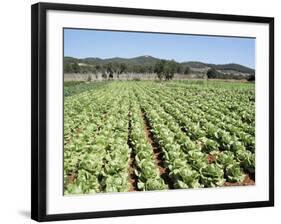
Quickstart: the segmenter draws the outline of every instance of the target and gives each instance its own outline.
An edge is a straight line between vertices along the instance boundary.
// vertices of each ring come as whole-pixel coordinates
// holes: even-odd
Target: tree
[[[65,64],[64,62],[64,73],[73,73],[72,67],[71,64],[66,62]]]
[[[108,63],[106,66],[106,73],[108,74],[108,78],[113,78],[114,71],[113,66],[113,64],[112,63]]]
[[[248,81],[255,81],[255,74],[253,74],[249,76],[247,80]]]
[[[119,63],[115,63],[114,66],[114,70],[117,75],[118,80],[121,73],[122,74],[126,71],[127,67],[126,64],[122,63],[121,64]]]
[[[79,72],[80,73],[86,74],[92,72],[92,70],[93,70],[91,66],[87,65],[82,65],[84,66],[79,66],[80,69]]]
[[[154,71],[157,75],[157,76],[161,81],[164,77],[167,80],[171,80],[174,76],[175,73],[178,69],[178,63],[177,63],[173,60],[169,61],[167,60],[161,60],[155,64],[155,68]]]
[[[207,72],[207,76],[209,80],[210,79],[222,78],[222,76],[223,74],[219,72],[214,68],[210,68]]]
[[[190,67],[187,66],[184,71],[184,74],[187,75],[191,73],[191,71]]]
[[[147,73],[153,73],[154,68],[152,67],[154,66],[147,66]]]
[[[97,74],[97,70],[95,66],[91,66],[89,69],[91,73],[96,74]]]
[[[162,80],[164,76],[164,70],[165,60],[161,60],[155,64],[154,72],[157,74],[158,79]]]
[[[96,66],[95,64],[95,69],[97,72],[101,72],[102,74],[103,69],[102,65],[98,64]]]
[[[120,66],[120,74],[124,73],[127,69],[127,65],[123,63],[121,63]]]
[[[108,77],[105,71],[103,69],[102,74],[102,78],[104,79],[108,79]]]
[[[79,67],[78,62],[77,64],[76,62],[72,64],[72,71],[75,73],[79,73],[80,71],[80,65]]]
[[[184,72],[183,70],[184,70],[183,66],[179,64],[178,65],[176,73],[181,74],[185,73]]]
[[[178,64],[173,60],[169,61],[165,61],[164,66],[164,75],[166,80],[171,80],[174,76],[174,75],[178,68]]]

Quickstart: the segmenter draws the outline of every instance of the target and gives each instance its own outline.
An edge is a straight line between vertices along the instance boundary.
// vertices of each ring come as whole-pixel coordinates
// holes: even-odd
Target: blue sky
[[[163,34],[152,33],[130,32],[104,31],[76,29],[64,29],[64,55],[78,58],[93,57],[105,58],[120,57],[128,58],[147,55],[163,59],[173,59],[179,62],[190,61],[199,61],[207,63],[223,64],[228,63],[238,63],[255,69],[255,39],[248,38],[226,37],[209,36],[189,35]]]

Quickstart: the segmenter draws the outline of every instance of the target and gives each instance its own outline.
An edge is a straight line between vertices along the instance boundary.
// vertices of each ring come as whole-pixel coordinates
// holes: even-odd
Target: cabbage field
[[[105,82],[80,83],[64,84],[64,194],[87,194],[111,192],[122,192],[179,189],[251,185],[255,184],[255,88],[253,83],[244,83],[216,81],[166,81],[162,82],[144,81],[111,81]]]

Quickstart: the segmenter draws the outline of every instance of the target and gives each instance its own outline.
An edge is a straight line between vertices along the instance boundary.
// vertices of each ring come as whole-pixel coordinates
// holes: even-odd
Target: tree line
[[[236,79],[238,80],[245,79],[245,76],[241,75],[234,74],[230,73],[230,74],[223,73],[214,68],[210,68],[207,72],[207,78],[210,79]],[[249,81],[255,81],[255,74],[249,74],[251,75],[247,77],[248,82]]]
[[[116,75],[119,79],[120,74],[129,73],[143,74],[147,73],[148,74],[155,73],[159,80],[169,80],[173,79],[175,74],[179,74],[186,75],[194,73],[189,66],[186,66],[173,60],[165,60],[163,59],[158,61],[153,65],[121,63],[119,62],[113,62],[97,64],[79,64],[76,62],[64,62],[64,72],[67,73],[102,74],[102,78],[107,79],[111,79]],[[210,68],[206,73],[206,78],[211,79],[245,79],[245,76],[231,73],[230,74],[224,73],[214,68]],[[248,78],[247,76],[248,81],[255,81],[255,75],[251,74]]]
[[[82,73],[102,74],[102,78],[112,78],[115,73],[118,79],[120,74],[129,73],[135,73],[139,74],[150,73],[156,73],[158,78],[162,80],[163,79],[169,80],[173,78],[175,73],[182,74],[186,75],[191,73],[191,69],[187,66],[184,66],[177,62],[173,60],[160,60],[154,64],[156,65],[149,65],[129,64],[116,62],[112,62],[101,64],[84,64],[80,65],[76,62],[70,62],[72,63],[66,62],[64,64],[64,73]]]

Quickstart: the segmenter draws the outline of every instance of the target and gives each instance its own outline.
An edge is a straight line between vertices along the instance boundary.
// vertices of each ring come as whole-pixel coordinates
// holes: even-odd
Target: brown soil
[[[137,176],[136,176],[134,171],[135,167],[134,161],[134,157],[132,154],[131,157],[129,161],[129,182],[130,186],[129,190],[130,192],[135,191],[139,190],[137,188]]]
[[[255,185],[255,182],[253,178],[251,178],[249,174],[246,174],[246,175],[243,181],[241,182],[232,183],[230,182],[225,182],[223,186],[242,186]]]
[[[159,170],[161,178],[165,181],[164,182],[170,187],[168,188],[172,189],[174,188],[174,184],[172,180],[169,175],[169,169],[164,166],[164,162],[163,154],[160,149],[159,145],[157,144],[153,135],[151,131],[151,127],[150,127],[147,119],[144,112],[141,112],[141,117],[143,118],[144,124],[144,129],[147,140],[151,145],[153,150],[153,155],[154,161]]]
[[[217,156],[208,154],[208,158],[207,158],[209,163],[211,163],[215,161],[216,161],[216,157]]]
[[[137,186],[137,177],[135,173],[136,166],[135,163],[135,154],[133,150],[132,149],[130,157],[128,170],[129,176],[129,182],[130,186],[129,190],[130,192],[139,190],[138,189]],[[130,111],[129,109],[128,117],[129,117],[128,134],[128,139],[127,143],[130,148],[133,149],[130,137],[131,133],[131,122]]]
[[[68,177],[65,185],[71,184],[75,182],[73,181],[75,181],[77,177],[77,171],[78,173],[77,169],[76,171],[71,172],[73,173],[68,174]],[[81,128],[77,128],[76,131],[75,135],[76,134],[77,136],[80,132],[81,134],[82,129]],[[66,144],[71,144],[72,142],[72,138],[70,138]],[[79,162],[78,161],[76,166],[77,167]]]
[[[243,182],[244,185],[255,185],[255,180],[251,178],[252,177],[248,174],[247,174]]]
[[[69,174],[66,182],[66,185],[74,183],[75,180],[77,176],[78,175],[74,172],[73,171],[70,175]]]

